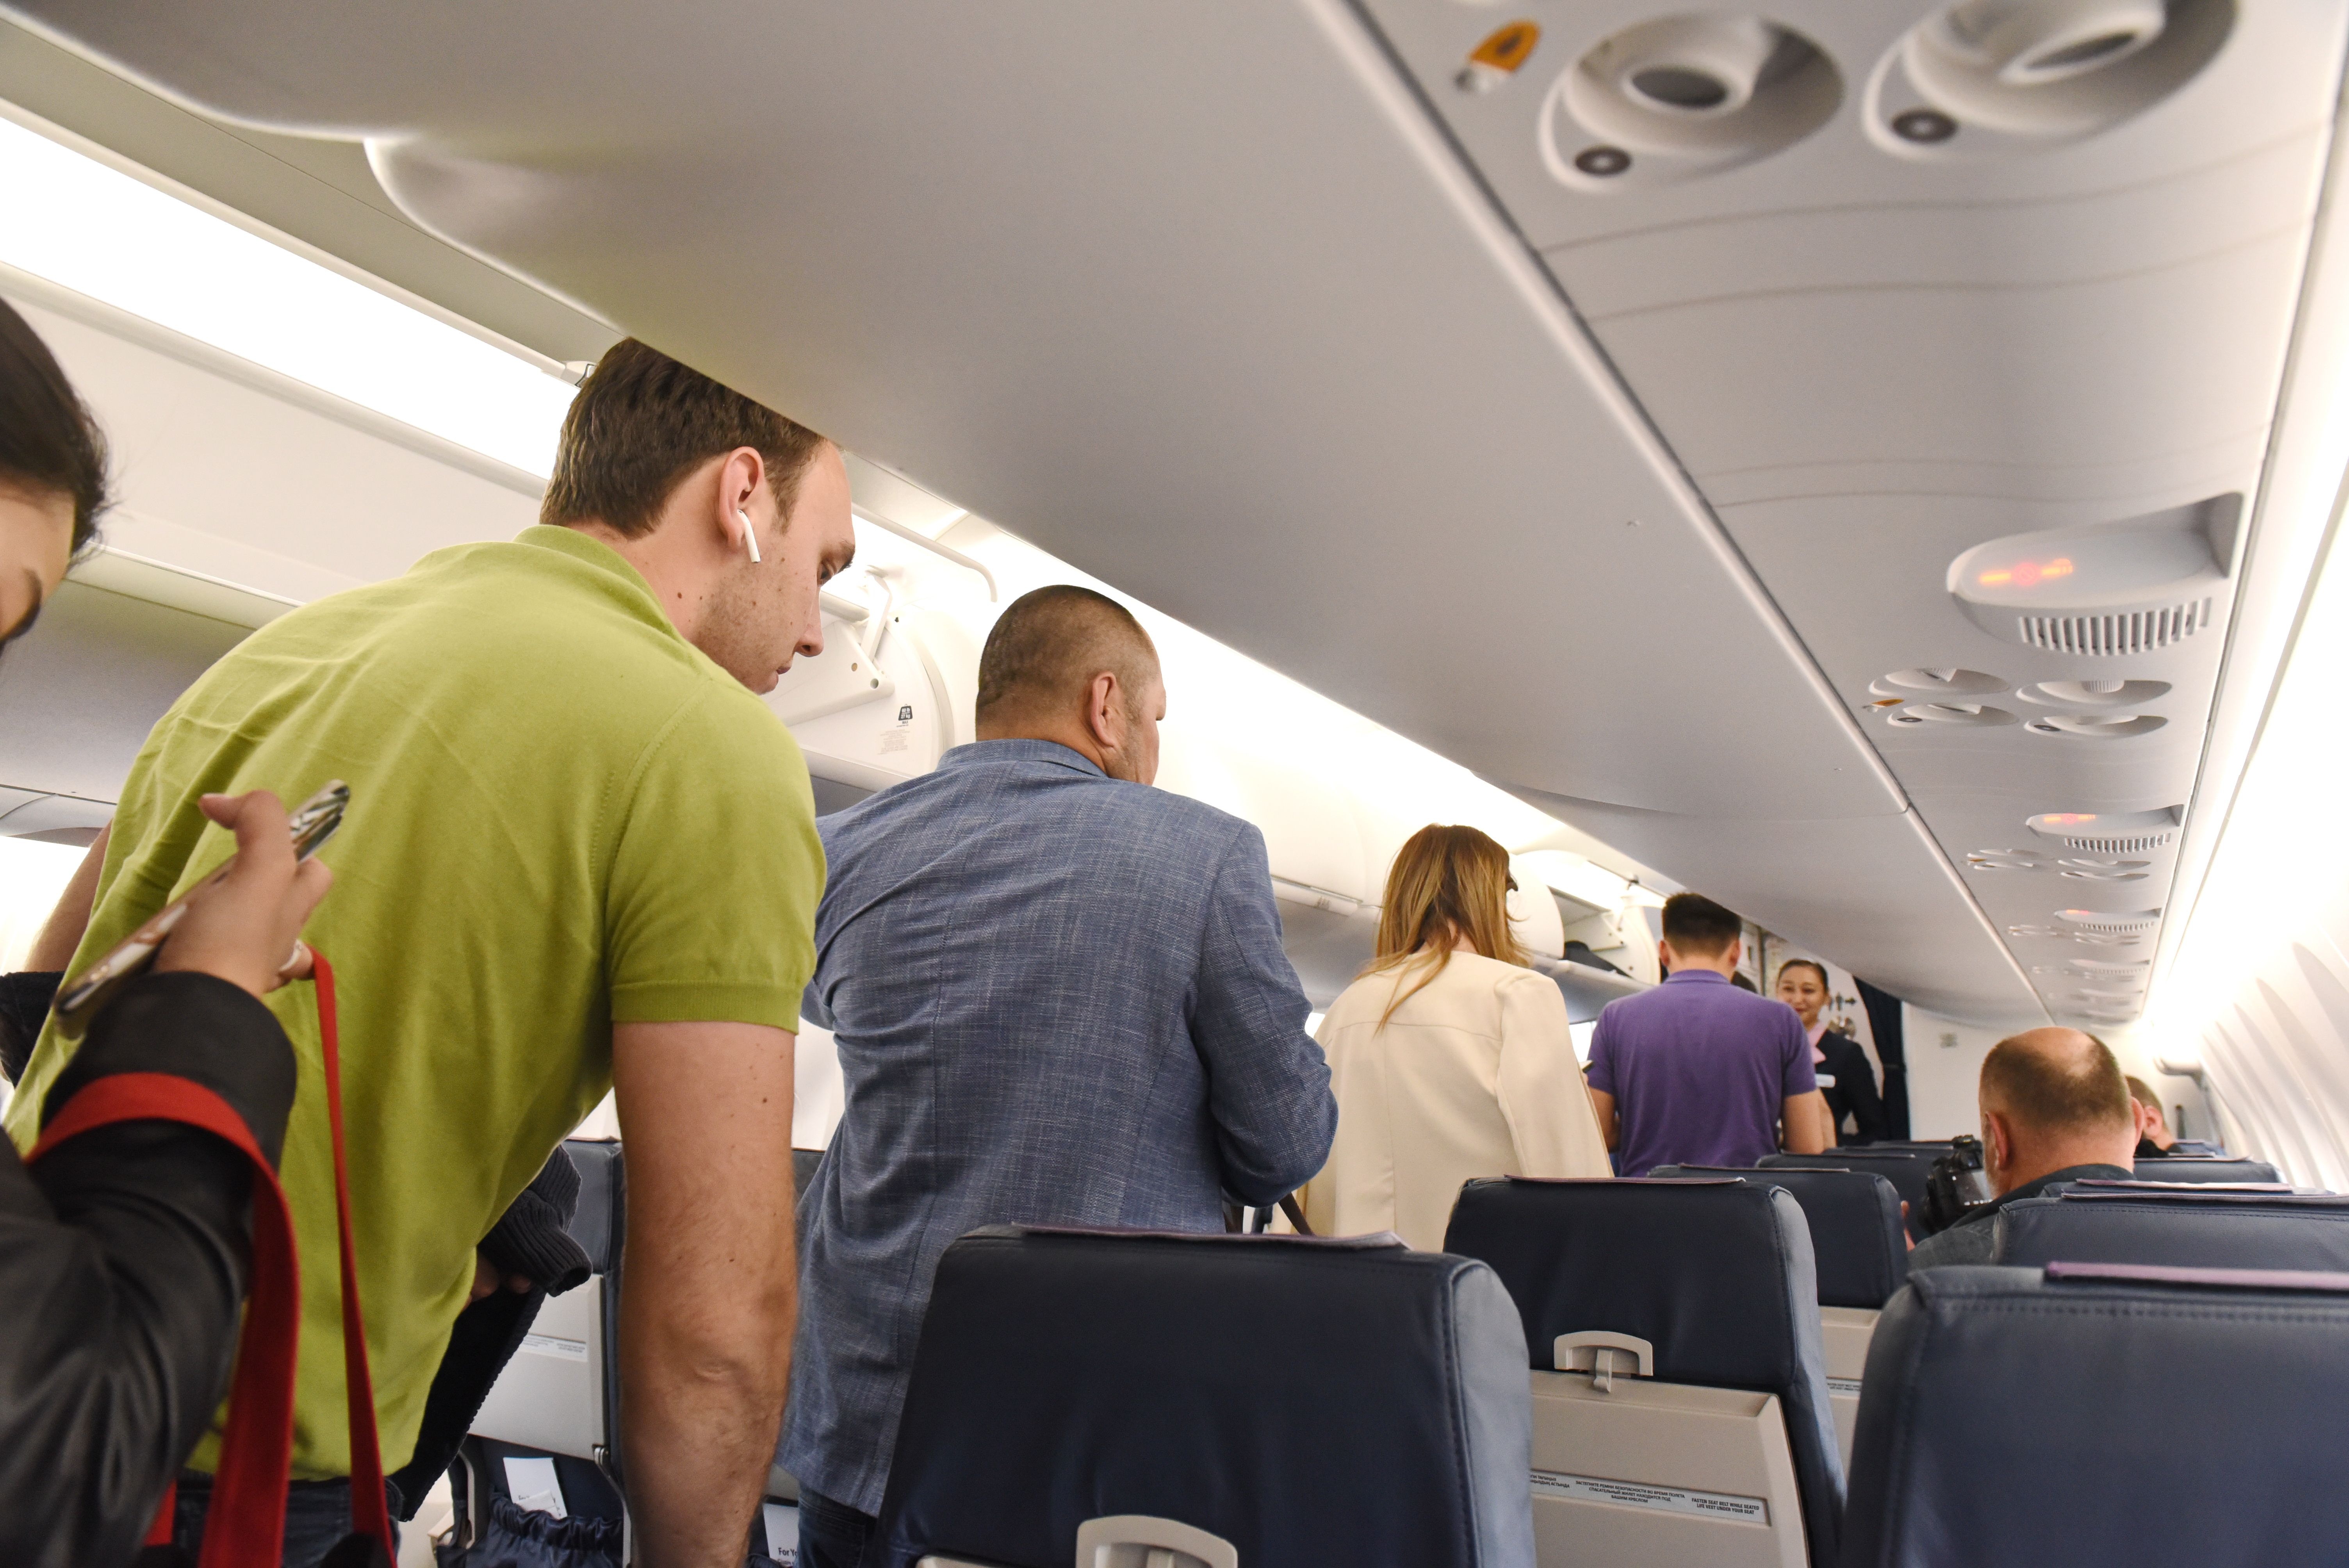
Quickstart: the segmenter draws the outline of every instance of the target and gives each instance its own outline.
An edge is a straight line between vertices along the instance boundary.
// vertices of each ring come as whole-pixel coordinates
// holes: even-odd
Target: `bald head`
[[[1156,772],[1156,722],[1163,714],[1164,696],[1154,644],[1133,614],[1116,601],[1087,588],[1064,584],[1039,589],[1020,597],[1003,612],[987,640],[980,661],[975,717],[978,739],[1034,738],[1056,740],[1091,758],[1112,777],[1148,784]]]
[[[2027,1031],[1998,1042],[1984,1060],[1979,1087],[1986,1154],[1994,1185],[2001,1193],[2057,1170],[2082,1164],[2130,1165],[2136,1140],[2136,1121],[2127,1088],[2114,1054],[2093,1036],[2071,1028],[2049,1027]]]

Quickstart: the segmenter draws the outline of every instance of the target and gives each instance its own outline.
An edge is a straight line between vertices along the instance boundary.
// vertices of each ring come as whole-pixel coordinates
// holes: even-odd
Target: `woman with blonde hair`
[[[1429,825],[1405,842],[1388,878],[1375,961],[1330,1006],[1317,1034],[1330,1063],[1340,1115],[1330,1161],[1305,1190],[1305,1212],[1316,1233],[1348,1235],[1392,1229],[1415,1249],[1441,1251],[1454,1202],[1464,1181],[1483,1176],[1607,1177],[1609,1157],[1573,1049],[1563,997],[1554,981],[1530,968],[1509,927],[1506,895],[1516,888],[1503,846],[1472,827]]]

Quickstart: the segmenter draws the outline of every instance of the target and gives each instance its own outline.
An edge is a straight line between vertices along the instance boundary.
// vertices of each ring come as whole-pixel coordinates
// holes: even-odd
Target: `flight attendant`
[[[1454,1202],[1465,1180],[1506,1175],[1603,1178],[1611,1174],[1608,1154],[1572,1045],[1563,997],[1553,980],[1529,968],[1509,928],[1505,897],[1513,888],[1506,849],[1474,827],[1430,825],[1403,845],[1388,879],[1374,963],[1331,1006],[1316,1036],[1329,1058],[1340,1116],[1329,1162],[1304,1190],[1307,1221],[1319,1235],[1393,1231],[1417,1250],[1441,1251]]]
[[[1825,966],[1810,959],[1791,959],[1780,966],[1775,995],[1796,1011],[1808,1036],[1821,1092],[1828,1106],[1837,1144],[1869,1144],[1886,1136],[1889,1129],[1873,1068],[1863,1047],[1847,1036],[1829,1030],[1822,1016],[1831,994]],[[1856,1130],[1847,1134],[1843,1128],[1847,1117]]]

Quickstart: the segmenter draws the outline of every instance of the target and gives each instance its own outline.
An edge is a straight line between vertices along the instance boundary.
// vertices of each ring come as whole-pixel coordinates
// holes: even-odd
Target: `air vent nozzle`
[[[2054,919],[2066,932],[2135,937],[2151,934],[2158,924],[2162,911],[2158,909],[2113,913],[2071,909],[2057,911]]]

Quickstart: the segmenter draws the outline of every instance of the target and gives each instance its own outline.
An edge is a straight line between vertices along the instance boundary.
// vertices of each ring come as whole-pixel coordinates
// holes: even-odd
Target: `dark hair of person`
[[[1139,703],[1145,678],[1157,664],[1154,644],[1127,607],[1097,591],[1072,584],[1055,584],[1024,593],[1003,611],[986,639],[978,666],[976,713],[982,718],[995,709],[1048,712],[1077,700],[1098,674],[1115,674],[1131,705]]]
[[[1667,898],[1662,911],[1662,932],[1664,938],[1683,954],[1709,955],[1721,954],[1743,935],[1743,922],[1737,914],[1699,893],[1682,892]]]
[[[787,523],[805,469],[827,443],[824,438],[631,337],[607,351],[583,383],[565,417],[540,513],[542,523],[563,525],[595,521],[631,539],[651,532],[672,490],[698,466],[745,446],[760,451],[780,514]]]
[[[15,309],[0,300],[0,481],[30,492],[69,495],[73,504],[72,549],[76,556],[82,554],[95,540],[98,517],[107,506],[107,446],[102,433],[46,345]]]
[[[2092,1036],[2080,1035],[2080,1047],[2054,1048],[2012,1037],[2000,1041],[1986,1057],[1980,1075],[1984,1106],[2002,1109],[2026,1127],[2047,1132],[2086,1130],[2131,1123],[2132,1115],[2129,1094],[2118,1062],[2109,1048]]]
[[[1788,959],[1780,965],[1778,973],[1782,980],[1787,970],[1796,968],[1808,968],[1816,975],[1823,990],[1831,993],[1833,988],[1825,966],[1817,961],[1806,958]]]

